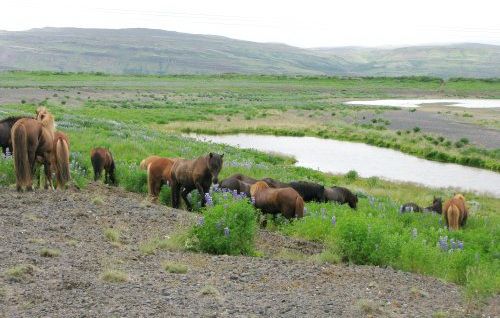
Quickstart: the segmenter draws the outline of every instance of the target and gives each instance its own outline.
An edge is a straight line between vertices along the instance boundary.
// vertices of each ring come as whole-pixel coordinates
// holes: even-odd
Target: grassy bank
[[[115,112],[113,120],[98,112],[99,108],[86,107],[73,109],[63,106],[51,107],[57,118],[58,129],[68,132],[71,142],[73,180],[83,187],[91,178],[89,151],[94,146],[110,147],[117,162],[119,184],[129,191],[146,193],[146,174],[137,167],[141,159],[151,154],[173,157],[193,158],[212,151],[226,154],[221,178],[239,172],[256,177],[273,177],[284,181],[299,180],[309,180],[322,183],[328,186],[335,185],[347,186],[360,195],[359,209],[354,211],[343,205],[308,203],[306,217],[301,220],[291,223],[281,220],[270,222],[269,227],[284,234],[324,243],[326,248],[319,261],[344,262],[385,266],[438,277],[464,286],[464,290],[469,299],[480,300],[500,291],[500,263],[498,259],[500,252],[498,243],[500,218],[497,212],[500,208],[500,200],[470,193],[465,194],[471,205],[471,216],[465,229],[452,233],[444,229],[440,215],[424,214],[412,214],[400,215],[397,210],[402,202],[413,201],[425,206],[431,202],[433,196],[450,197],[453,191],[444,189],[429,189],[413,185],[388,182],[376,178],[362,179],[353,174],[347,176],[326,174],[310,169],[294,167],[290,158],[269,155],[249,150],[241,150],[227,146],[203,143],[171,133],[145,127],[141,113],[134,113],[134,109],[121,109]],[[14,184],[12,159],[2,159],[0,166],[0,183],[5,186]],[[10,114],[34,113],[35,105],[7,105],[2,109]]]

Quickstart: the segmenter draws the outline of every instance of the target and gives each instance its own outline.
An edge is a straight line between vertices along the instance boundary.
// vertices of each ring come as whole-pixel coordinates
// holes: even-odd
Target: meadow
[[[128,191],[146,193],[146,173],[137,167],[144,157],[154,154],[170,157],[194,158],[212,151],[225,154],[221,179],[237,172],[258,178],[271,177],[284,181],[308,180],[324,184],[345,186],[356,192],[360,198],[358,210],[329,203],[308,203],[306,216],[300,220],[289,222],[279,218],[268,222],[268,229],[287,235],[322,243],[325,247],[324,252],[310,261],[335,263],[340,262],[385,266],[435,277],[464,286],[464,294],[469,300],[480,301],[500,291],[499,199],[465,192],[472,213],[467,226],[460,231],[447,232],[440,215],[424,213],[399,214],[399,207],[403,202],[413,201],[424,206],[431,204],[433,196],[450,197],[452,190],[426,188],[410,184],[388,182],[377,178],[361,179],[353,172],[346,175],[333,175],[295,166],[292,158],[200,142],[184,136],[179,132],[192,131],[202,122],[217,122],[223,131],[234,121],[246,122],[245,116],[263,119],[290,112],[299,117],[303,111],[306,123],[310,113],[318,112],[318,119],[333,112],[351,114],[359,111],[341,105],[336,101],[325,105],[331,94],[337,95],[378,97],[411,94],[430,94],[442,92],[457,95],[475,94],[496,98],[498,83],[467,81],[443,82],[433,79],[359,79],[252,77],[229,76],[225,77],[132,77],[85,74],[0,73],[2,87],[56,87],[59,91],[58,96],[41,97],[36,103],[29,100],[1,105],[2,115],[33,114],[38,105],[46,105],[56,117],[57,127],[70,136],[72,177],[76,185],[84,188],[92,178],[89,154],[91,148],[98,146],[110,147],[117,162],[118,183]],[[490,169],[499,171],[498,153],[482,149],[477,152],[466,145],[459,148],[442,146],[441,151],[463,156],[466,150],[481,158]],[[241,253],[259,256],[252,246],[225,245],[213,239],[203,250],[233,254]],[[206,215],[222,215],[221,205],[229,204],[228,213],[247,210],[249,203],[216,203],[220,194],[214,193],[215,205],[202,212]],[[0,163],[0,184],[10,186],[15,182],[11,158],[4,158]],[[125,94],[103,100],[84,98],[90,86],[94,90],[121,90]],[[356,134],[379,133],[385,141],[390,131],[345,125]],[[310,134],[305,129],[291,130],[283,126],[282,133]],[[439,147],[422,140],[414,143],[414,147]],[[168,203],[168,188],[162,190],[162,202]],[[240,230],[249,235],[254,231],[243,226]],[[145,87],[155,87],[158,91],[142,92]],[[264,133],[279,133],[256,126]],[[338,138],[336,134],[326,131],[327,137]],[[216,222],[205,217],[205,224]],[[232,233],[239,230],[228,225]],[[381,109],[363,108],[376,112]],[[251,217],[247,221],[256,226]]]

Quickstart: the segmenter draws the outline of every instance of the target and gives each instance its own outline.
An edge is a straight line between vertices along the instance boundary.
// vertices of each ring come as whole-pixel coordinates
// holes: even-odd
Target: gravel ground
[[[19,194],[11,189],[0,189],[0,269],[0,317],[136,317],[140,316],[177,317],[382,317],[431,317],[434,313],[442,311],[449,317],[467,316],[459,287],[428,277],[377,267],[318,264],[310,256],[321,251],[320,245],[284,237],[265,231],[260,232],[257,244],[265,257],[243,257],[217,256],[165,249],[146,255],[139,250],[140,244],[156,237],[165,237],[194,222],[197,215],[146,203],[141,196],[98,184],[92,184],[85,190],[47,191]],[[104,280],[101,274],[110,269],[119,270],[126,274],[126,281],[112,283]],[[168,273],[161,266],[164,261],[176,262],[187,266],[187,273]],[[104,230],[111,227],[122,232],[121,242],[112,244],[105,236]],[[28,265],[27,273],[19,278],[14,278],[6,272],[18,265]],[[60,256],[49,257],[41,255],[44,247],[59,250]],[[483,308],[485,316],[495,316],[496,305]],[[474,311],[473,316],[482,315]]]

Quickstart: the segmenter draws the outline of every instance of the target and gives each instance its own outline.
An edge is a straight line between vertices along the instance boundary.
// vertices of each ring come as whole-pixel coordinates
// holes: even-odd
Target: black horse
[[[443,199],[434,197],[432,205],[425,208],[424,207],[424,211],[433,212],[440,214],[442,214],[442,200]]]
[[[325,194],[324,196],[325,189],[323,185],[311,182],[301,181],[295,182],[290,182],[289,186],[296,190],[300,194],[304,201],[308,202],[312,201],[321,202],[325,202]]]
[[[12,130],[13,125],[19,120],[23,118],[29,118],[31,117],[23,116],[15,116],[17,117],[12,116],[4,119],[0,121],[0,145],[2,149],[4,156],[7,152],[8,148],[12,154],[11,128]]]

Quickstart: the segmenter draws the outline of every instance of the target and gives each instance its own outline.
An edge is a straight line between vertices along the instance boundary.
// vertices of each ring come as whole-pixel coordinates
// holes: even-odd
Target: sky
[[[500,0],[477,0],[471,1],[453,0],[371,0],[306,0],[288,1],[256,0],[249,1],[227,0],[184,0],[180,1],[154,0],[129,1],[125,0],[2,0],[0,14],[0,30],[16,31],[44,27],[127,28],[151,28],[190,33],[219,35],[239,39],[260,42],[277,42],[302,47],[371,46],[397,46],[473,42],[477,43],[500,44]]]

